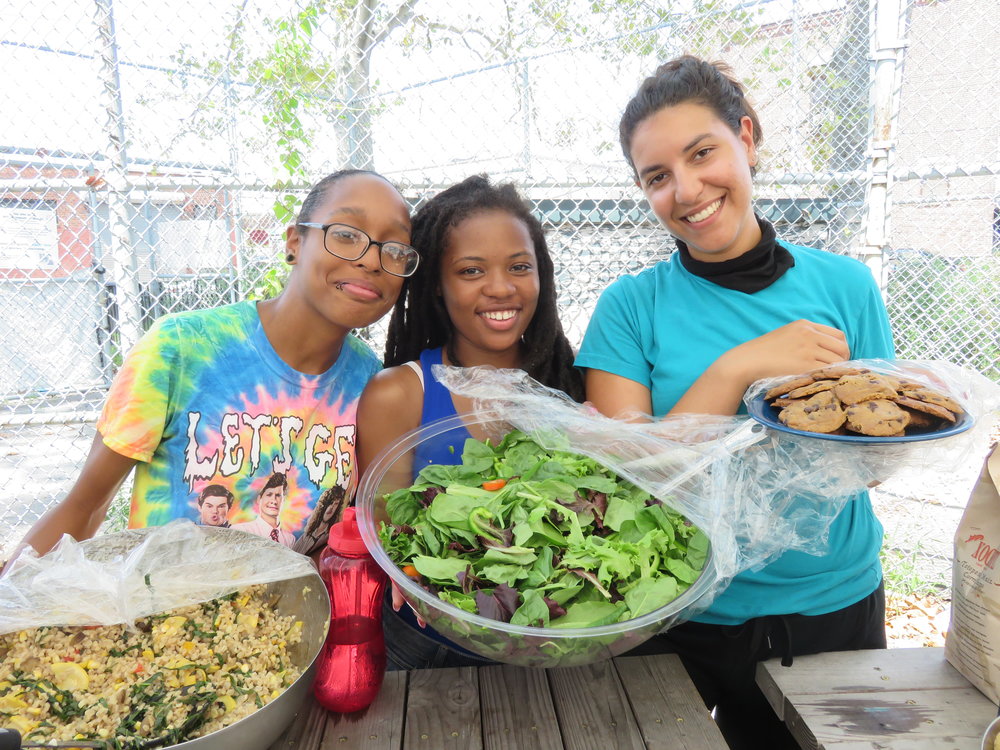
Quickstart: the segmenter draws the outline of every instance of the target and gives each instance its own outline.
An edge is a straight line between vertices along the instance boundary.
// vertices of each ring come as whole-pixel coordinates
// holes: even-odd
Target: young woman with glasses
[[[553,266],[541,226],[511,184],[493,186],[485,176],[472,176],[435,196],[414,215],[413,243],[422,257],[416,273],[406,280],[389,325],[385,362],[387,368],[373,378],[359,404],[359,462],[364,470],[381,451],[405,433],[429,422],[469,410],[469,400],[452,394],[436,381],[430,368],[435,364],[458,366],[491,365],[498,368],[520,368],[539,381],[582,401],[583,383],[573,364],[573,353],[558,320]],[[486,663],[484,659],[460,649],[429,628],[420,628],[408,607],[398,613],[386,610],[385,625],[390,665],[405,669]],[[428,463],[453,464],[459,461],[467,433],[432,451],[417,449],[412,473]]]
[[[757,116],[727,67],[687,56],[666,63],[641,85],[620,119],[620,139],[625,158],[653,213],[676,242],[677,252],[646,270],[617,280],[601,295],[576,362],[586,369],[587,398],[603,413],[613,417],[627,410],[658,416],[677,413],[735,414],[747,387],[758,379],[799,373],[850,358],[891,358],[895,351],[881,295],[868,269],[856,260],[777,239],[773,227],[753,211],[752,190],[762,132]],[[678,652],[732,748],[798,748],[754,682],[757,661],[825,651],[885,647],[884,600],[879,559],[882,531],[866,492],[845,505],[829,531],[829,550],[820,555],[786,552],[760,570],[739,573],[706,611],[651,641],[648,648]]]
[[[205,485],[220,484],[235,497],[226,520],[234,525],[254,521],[255,501],[270,480],[280,474],[284,490],[280,507],[255,531],[291,546],[310,546],[326,534],[301,535],[316,511],[327,525],[339,515],[317,507],[318,498],[351,498],[358,479],[355,456],[357,402],[365,385],[380,366],[377,356],[350,331],[373,324],[393,307],[405,278],[417,269],[419,258],[410,243],[410,219],[407,205],[395,187],[373,172],[346,170],[328,176],[313,187],[303,204],[296,224],[285,231],[286,260],[292,266],[284,290],[277,298],[164,316],[146,333],[127,357],[110,390],[87,462],[68,496],[39,520],[24,540],[44,554],[65,532],[80,540],[95,535],[121,482],[136,469],[129,527],[160,525],[177,518],[199,519],[197,499]]]

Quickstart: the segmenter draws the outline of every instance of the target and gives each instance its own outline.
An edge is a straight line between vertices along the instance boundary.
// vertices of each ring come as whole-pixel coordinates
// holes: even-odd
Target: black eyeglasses
[[[391,241],[379,242],[374,240],[365,232],[349,225],[339,223],[323,224],[308,222],[300,222],[296,226],[321,229],[324,233],[324,248],[332,255],[343,260],[354,261],[363,257],[371,245],[375,245],[379,251],[379,260],[381,268],[391,275],[402,277],[410,277],[415,271],[419,262],[419,255],[412,246],[399,242]]]

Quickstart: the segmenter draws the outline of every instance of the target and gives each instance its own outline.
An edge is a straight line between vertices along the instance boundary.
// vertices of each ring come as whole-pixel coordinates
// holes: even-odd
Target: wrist
[[[744,390],[750,386],[756,379],[744,359],[736,354],[736,350],[732,349],[720,356],[709,368],[713,378],[732,385],[738,385]]]

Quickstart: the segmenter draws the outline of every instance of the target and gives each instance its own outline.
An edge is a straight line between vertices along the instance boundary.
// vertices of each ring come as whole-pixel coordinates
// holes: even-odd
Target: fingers
[[[801,373],[850,359],[851,353],[844,333],[835,327],[802,319],[782,326],[732,349],[727,354],[727,366],[737,380],[749,384],[759,379]]]
[[[842,333],[838,331],[839,336],[830,335],[821,331],[816,342],[819,347],[823,350],[823,353],[829,353],[830,357],[822,357],[824,364],[831,364],[850,359],[850,349]]]
[[[776,330],[774,334],[784,333],[791,337],[791,343],[797,347],[805,364],[809,365],[812,359],[817,366],[823,366],[850,359],[850,349],[843,331],[831,326],[806,320],[799,320]]]
[[[393,582],[391,585],[391,603],[393,610],[398,612],[403,605],[407,603],[400,588]],[[411,607],[415,614],[418,625],[422,628],[426,627],[426,623],[422,617]]]

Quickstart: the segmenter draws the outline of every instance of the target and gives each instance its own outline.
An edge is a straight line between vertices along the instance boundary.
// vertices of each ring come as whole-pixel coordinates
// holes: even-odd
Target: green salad
[[[576,454],[547,450],[518,430],[509,433],[496,445],[471,439],[465,442],[461,465],[432,464],[421,469],[413,485],[385,496],[389,523],[381,524],[379,535],[384,550],[396,564],[442,600],[468,612],[517,625],[558,628],[584,628],[611,624],[642,616],[674,600],[697,579],[707,559],[709,539],[681,515],[656,498],[588,458]]]

